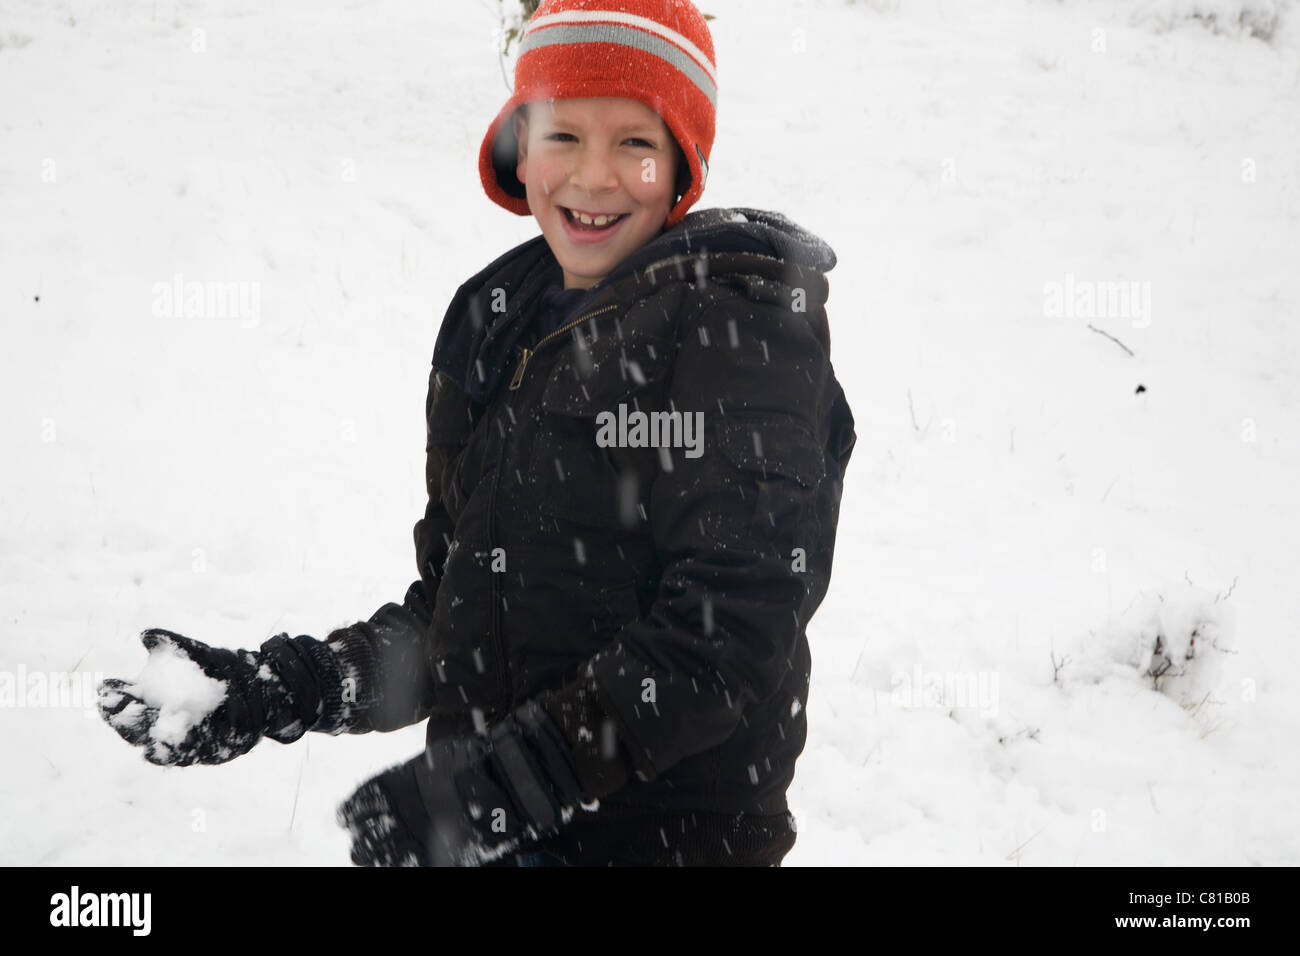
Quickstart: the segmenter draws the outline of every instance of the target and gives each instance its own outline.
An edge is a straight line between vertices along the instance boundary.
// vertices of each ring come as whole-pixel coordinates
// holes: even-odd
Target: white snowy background
[[[789,795],[800,835],[785,864],[1300,864],[1295,815],[1300,682],[1296,580],[1300,314],[1300,9],[1279,0],[702,1],[718,51],[721,111],[704,206],[775,208],[824,237],[840,257],[830,277],[833,359],[858,421],[830,592],[809,630],[814,662],[807,745]],[[158,625],[222,647],[254,647],[278,631],[319,636],[400,598],[415,575],[411,528],[423,509],[423,403],[436,328],[458,283],[538,229],[487,201],[475,168],[481,136],[508,93],[498,55],[499,3],[0,0],[0,673],[137,675],[147,661],[137,633]],[[0,712],[0,864],[348,864],[334,809],[364,778],[420,750],[423,730],[261,745],[223,767],[154,768],[85,707],[46,705],[23,686]],[[257,318],[156,316],[153,285],[184,281],[259,283]],[[1052,314],[1047,289],[1130,281],[1150,292],[1149,314]]]

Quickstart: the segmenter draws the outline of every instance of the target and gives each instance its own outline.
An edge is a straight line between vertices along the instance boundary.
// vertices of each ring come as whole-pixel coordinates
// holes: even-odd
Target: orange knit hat
[[[670,211],[664,227],[675,225],[703,193],[715,131],[717,80],[712,38],[702,14],[687,0],[545,0],[526,24],[516,65],[514,92],[489,127],[480,149],[479,166],[484,189],[493,201],[518,215],[530,215],[525,188],[516,175],[518,145],[510,118],[524,102],[568,98],[621,97],[637,100],[658,112],[683,151],[690,173],[690,186]]]

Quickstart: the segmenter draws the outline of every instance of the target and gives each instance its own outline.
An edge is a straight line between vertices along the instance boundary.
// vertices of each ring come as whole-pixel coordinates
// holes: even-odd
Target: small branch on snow
[[[1046,828],[1046,827],[1041,828],[1013,850],[1005,859],[1009,861],[1014,859],[1019,866],[1019,857],[1021,850]]]
[[[1226,593],[1217,594],[1213,602],[1217,604],[1221,597],[1225,599],[1230,597],[1238,582],[1238,577],[1234,576],[1233,582]]]
[[[75,672],[93,647],[93,645],[87,648],[68,671]]]
[[[1130,349],[1119,340],[1109,333],[1088,323],[1087,328],[1112,340],[1123,349],[1127,353],[1133,358],[1134,352]]]
[[[873,755],[877,748],[880,740],[877,740],[862,762],[861,766],[866,766],[871,756]]]
[[[1210,697],[1211,692],[1207,692],[1200,700],[1192,711],[1191,716],[1194,717],[1198,715],[1206,702]]]
[[[1057,661],[1054,651],[1049,654],[1054,668],[1053,683],[1055,684],[1059,683],[1059,675],[1061,670],[1070,659],[1068,656],[1063,655],[1061,659]]]
[[[308,758],[309,748],[305,743],[303,757],[296,785],[290,820],[288,826],[288,831],[292,832],[301,785],[302,775]]]

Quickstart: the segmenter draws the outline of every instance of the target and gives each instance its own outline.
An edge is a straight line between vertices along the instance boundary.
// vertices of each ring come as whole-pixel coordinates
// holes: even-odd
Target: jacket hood
[[[704,209],[691,212],[673,228],[665,230],[617,266],[613,272],[593,289],[598,289],[624,275],[658,259],[677,254],[707,251],[749,252],[774,258],[780,262],[810,268],[823,273],[832,270],[837,260],[833,250],[824,240],[801,227],[779,212],[738,207]]]
[[[815,286],[814,298],[825,299],[825,275],[838,261],[829,244],[780,213],[743,207],[697,209],[635,251],[570,307],[572,317],[598,303],[636,296],[640,288],[664,282],[663,266],[674,266],[679,279],[694,279],[695,269],[686,269],[686,257],[707,255],[709,274],[727,274],[731,263],[751,280],[745,292],[760,296],[777,281],[780,287],[802,284]],[[517,342],[537,312],[543,291],[562,280],[563,271],[541,234],[507,251],[462,285],[455,294],[443,320],[434,349],[433,365],[460,385],[475,402],[485,406],[500,385]]]

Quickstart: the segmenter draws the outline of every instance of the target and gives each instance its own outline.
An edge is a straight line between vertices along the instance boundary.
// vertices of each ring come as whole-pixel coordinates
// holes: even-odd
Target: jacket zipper
[[[512,701],[513,691],[506,658],[504,637],[501,632],[501,602],[503,596],[499,573],[491,572],[491,611],[490,638],[493,650],[500,662],[498,685],[498,693],[503,707],[508,707]],[[521,358],[508,387],[510,391],[518,390],[522,382],[526,366],[530,358],[551,340],[591,317],[619,307],[614,303],[578,317],[540,339],[532,349],[521,347]],[[496,501],[502,464],[504,460],[507,437],[503,435],[499,449],[493,479],[487,518],[487,530],[489,555],[496,546]]]
[[[613,303],[591,312],[582,315],[561,327],[549,333],[536,343],[532,349],[521,347],[521,356],[508,387],[511,391],[516,390],[521,386],[527,365],[532,356],[551,340],[574,327],[587,319],[619,307],[618,303]]]
[[[491,607],[489,635],[493,653],[499,663],[497,687],[497,693],[503,709],[511,705],[512,690],[501,627],[501,603],[503,596],[499,573],[490,570],[491,580]],[[488,556],[489,563],[496,546],[496,523],[495,518],[497,491],[506,442],[505,436],[502,437],[492,480],[492,486],[487,518]],[[500,422],[500,418],[495,416],[494,421]]]

